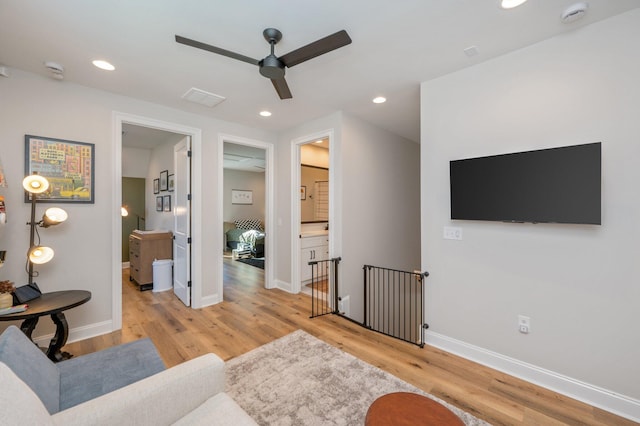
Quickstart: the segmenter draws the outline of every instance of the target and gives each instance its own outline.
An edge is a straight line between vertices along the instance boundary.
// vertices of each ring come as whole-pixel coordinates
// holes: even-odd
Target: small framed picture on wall
[[[156,199],[156,211],[160,211],[159,212],[163,211],[163,197],[161,196],[157,196]]]
[[[159,185],[159,179],[154,179],[153,182],[153,192],[154,194],[158,194],[160,192]]]
[[[163,198],[163,211],[166,212],[171,212],[171,196],[169,195],[164,195]]]
[[[174,191],[175,185],[175,176],[174,174],[170,174],[168,177],[168,191],[170,192]]]
[[[166,170],[161,172],[160,173],[160,181],[159,185],[160,187],[160,191],[167,191],[168,189],[168,170]]]

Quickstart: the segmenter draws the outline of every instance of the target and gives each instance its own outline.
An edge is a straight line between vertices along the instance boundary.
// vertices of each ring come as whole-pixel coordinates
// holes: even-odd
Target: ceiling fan
[[[353,42],[346,31],[342,30],[313,42],[279,57],[274,55],[274,47],[282,38],[282,33],[274,28],[268,28],[263,31],[264,38],[271,45],[271,53],[261,60],[254,59],[238,53],[227,50],[177,35],[175,35],[176,42],[215,53],[245,62],[259,66],[260,74],[270,79],[280,99],[291,99],[292,95],[285,78],[285,67],[291,67],[349,44]]]

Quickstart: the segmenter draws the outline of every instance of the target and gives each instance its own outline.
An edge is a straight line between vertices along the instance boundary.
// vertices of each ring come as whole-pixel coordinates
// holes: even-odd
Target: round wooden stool
[[[365,420],[365,426],[383,426],[388,425],[401,426],[430,425],[447,426],[451,425],[460,426],[465,426],[461,419],[443,405],[429,398],[418,394],[403,392],[397,393],[391,393],[378,398],[370,407],[367,412]]]

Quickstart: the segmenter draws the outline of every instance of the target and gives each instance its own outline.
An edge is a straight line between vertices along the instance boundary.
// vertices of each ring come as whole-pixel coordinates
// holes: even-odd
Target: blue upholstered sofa
[[[0,423],[4,425],[168,425],[172,424],[243,425],[255,425],[254,421],[224,392],[224,362],[214,354],[207,354],[167,370],[150,339],[143,339],[54,364],[16,326],[10,326],[0,336]]]

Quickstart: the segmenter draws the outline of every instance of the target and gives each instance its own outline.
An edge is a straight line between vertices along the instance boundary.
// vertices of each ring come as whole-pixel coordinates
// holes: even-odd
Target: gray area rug
[[[434,397],[388,373],[358,359],[298,329],[290,334],[226,362],[226,391],[259,425],[281,425],[285,426],[310,425],[363,425],[367,410],[378,397],[388,393],[401,391],[418,393],[432,398],[448,407],[468,425],[487,425],[489,424],[439,399]]]

